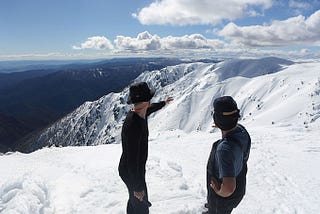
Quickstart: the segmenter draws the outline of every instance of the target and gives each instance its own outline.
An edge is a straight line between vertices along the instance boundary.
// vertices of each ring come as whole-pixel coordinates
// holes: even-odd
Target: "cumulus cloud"
[[[155,24],[164,25],[162,24],[181,25],[206,24],[216,24],[225,19],[228,20],[232,20],[250,14],[250,15],[259,14],[255,9],[266,9],[272,7],[272,0],[217,0],[213,1],[205,0],[157,0],[133,15],[136,18],[143,24]]]
[[[210,49],[221,48],[224,46],[224,42],[218,40],[206,39],[203,35],[199,34],[186,35],[181,37],[176,37],[170,36],[161,38],[156,35],[152,35],[146,31],[146,32],[141,33],[135,38],[122,36],[118,36],[115,40],[115,44],[118,50],[142,51],[167,50],[183,50],[187,49],[191,50],[192,49],[196,50],[197,49]]]
[[[318,51],[315,52],[302,47],[298,50],[292,51],[284,50],[281,48],[276,48],[272,49],[268,48],[253,48],[251,42],[249,46],[242,45],[245,43],[239,44],[241,40],[234,39],[232,43],[227,43],[221,40],[215,39],[209,39],[200,34],[185,35],[180,37],[171,36],[161,37],[146,31],[139,34],[135,37],[121,36],[117,36],[114,42],[112,52],[102,52],[105,54],[110,54],[109,56],[155,56],[172,56],[172,54],[178,57],[222,57],[258,57],[269,56],[288,57],[288,55],[302,58],[305,57],[311,57],[316,58],[320,56]],[[317,16],[310,16],[307,20],[303,20],[308,23],[309,28],[316,28],[320,23],[317,22]],[[235,33],[241,38],[241,32]],[[256,36],[256,42],[260,36]]]
[[[231,40],[232,42],[248,46],[277,46],[300,45],[314,45],[319,44],[320,40],[320,10],[318,10],[309,17],[307,18],[301,15],[294,17],[281,21],[274,21],[269,25],[262,25],[240,27],[233,23],[230,23],[223,28],[219,33],[219,35]]]
[[[87,41],[83,42],[80,46],[73,46],[73,49],[77,50],[86,49],[106,50],[112,50],[113,48],[113,46],[110,40],[103,36],[93,36],[88,38]]]
[[[203,35],[199,34],[186,35],[181,37],[177,37],[171,36],[161,38],[157,35],[153,35],[146,31],[137,35],[137,37],[131,37],[119,35],[116,38],[113,45],[109,40],[102,36],[97,36],[88,38],[88,40],[84,42],[79,46],[73,46],[73,49],[77,50],[86,49],[93,49],[100,50],[111,49],[114,53],[125,52],[132,52],[134,53],[150,51],[181,50],[190,49],[188,50],[209,49],[222,48],[225,44],[223,41],[215,39],[206,39]]]
[[[151,35],[146,31],[141,33],[135,38],[123,36],[117,36],[114,42],[115,42],[116,47],[121,50],[139,51],[143,50],[148,51],[153,50],[157,50],[161,48],[160,39],[161,38],[156,35]]]
[[[203,35],[199,34],[193,34],[191,35],[186,35],[181,37],[177,37],[169,36],[162,39],[162,42],[164,49],[212,49],[219,48],[223,47],[224,44],[225,43],[219,40],[214,40],[206,39]]]

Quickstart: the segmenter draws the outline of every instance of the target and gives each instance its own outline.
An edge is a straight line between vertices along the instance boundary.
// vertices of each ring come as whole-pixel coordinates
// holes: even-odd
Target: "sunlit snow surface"
[[[158,90],[155,100],[171,95],[175,97],[174,101],[150,118],[149,157],[147,164],[147,182],[149,189],[149,198],[153,205],[150,209],[150,213],[159,214],[197,214],[202,212],[206,196],[206,185],[205,181],[206,163],[213,142],[221,137],[219,131],[211,129],[212,119],[209,112],[214,97],[231,94],[237,101],[242,114],[241,123],[246,126],[252,137],[252,147],[247,178],[247,195],[234,213],[239,214],[263,213],[288,214],[295,213],[316,214],[320,212],[320,143],[319,139],[320,119],[320,63],[309,62],[284,66],[282,71],[256,76],[239,76],[225,79],[213,71],[223,65],[199,64],[180,66],[178,79],[167,78],[171,83]],[[118,140],[116,144],[81,147],[45,148],[30,154],[13,153],[0,156],[0,213],[8,214],[19,213],[63,214],[76,213],[103,213],[116,214],[125,212],[128,195],[125,186],[119,178],[117,168],[121,153],[121,146]],[[103,125],[110,116],[92,117],[83,116],[99,103],[107,109],[100,109],[106,115],[111,102],[117,99],[118,94],[111,94],[96,102],[87,103],[72,114],[74,125],[84,117],[91,124],[98,124],[89,130],[107,130]],[[138,79],[150,81],[155,73],[148,73]],[[104,137],[98,133],[93,139],[99,143]],[[65,123],[73,120],[69,114],[69,119],[63,119]],[[190,70],[179,77],[181,72]],[[192,66],[198,69],[192,71]],[[116,128],[113,133],[119,133]],[[121,127],[121,122],[116,125]],[[216,81],[222,78],[222,82]]]
[[[120,144],[112,144],[88,147],[47,148],[27,155],[16,153],[10,155],[0,156],[0,213],[7,213],[113,213],[125,213],[127,197],[127,190],[118,176],[117,167],[121,152]],[[314,213],[318,213],[320,208],[320,183],[319,176],[320,150],[319,135],[317,131],[296,131],[293,126],[285,127],[257,127],[247,126],[252,136],[252,149],[249,164],[247,193],[243,201],[234,213]],[[149,213],[201,213],[206,196],[205,181],[205,169],[212,142],[220,136],[219,132],[210,133],[196,132],[186,134],[179,131],[169,131],[161,133],[152,133],[150,140],[149,158],[147,166],[147,177],[150,199],[153,204]]]

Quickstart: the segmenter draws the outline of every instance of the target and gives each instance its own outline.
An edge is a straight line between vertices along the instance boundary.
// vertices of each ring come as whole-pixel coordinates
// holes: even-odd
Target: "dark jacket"
[[[123,181],[127,184],[130,189],[132,188],[134,191],[139,192],[144,189],[145,175],[145,167],[148,155],[148,135],[149,135],[147,119],[143,119],[137,114],[132,111],[129,111],[122,127],[121,137],[122,141],[122,147],[123,153],[122,153],[118,169],[119,170],[119,174]],[[147,116],[165,106],[165,102],[163,100],[162,102],[156,103],[151,104],[147,111]]]

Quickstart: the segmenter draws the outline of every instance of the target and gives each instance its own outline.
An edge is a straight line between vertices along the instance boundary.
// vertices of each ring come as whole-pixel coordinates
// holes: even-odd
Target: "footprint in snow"
[[[12,212],[13,213],[44,213],[44,209],[48,214],[50,209],[49,206],[50,204],[48,198],[49,192],[47,187],[43,181],[38,179],[34,179],[29,177],[24,176],[16,180],[7,182],[0,187],[0,213]]]

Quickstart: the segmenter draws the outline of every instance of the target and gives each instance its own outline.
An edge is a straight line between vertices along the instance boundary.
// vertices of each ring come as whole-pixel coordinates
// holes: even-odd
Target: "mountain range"
[[[111,92],[119,92],[144,71],[160,69],[170,65],[180,64],[183,60],[172,58],[122,58],[120,59],[112,59],[95,62],[85,63],[76,63],[57,65],[53,68],[49,64],[47,68],[39,69],[39,66],[34,65],[36,69],[22,72],[6,73],[0,74],[0,144],[2,148],[7,147],[12,150],[17,150],[16,145],[27,140],[47,126],[71,112],[86,101],[93,101]]]
[[[211,131],[212,121],[210,114],[212,102],[217,97],[224,95],[232,95],[239,103],[242,117],[242,121],[253,123],[263,116],[264,120],[259,124],[280,124],[285,127],[291,120],[298,120],[299,126],[308,127],[319,123],[320,111],[320,101],[319,97],[320,87],[320,80],[313,77],[318,71],[318,63],[295,63],[291,61],[277,58],[270,57],[259,59],[235,59],[218,62],[205,63],[201,62],[185,63],[166,67],[160,70],[146,71],[139,75],[133,82],[145,81],[157,91],[154,101],[162,100],[169,96],[173,96],[175,100],[172,105],[150,118],[149,124],[152,129],[160,131],[178,129],[188,133],[195,131]],[[110,93],[93,102],[87,102],[48,128],[40,135],[30,141],[20,145],[24,150],[33,151],[46,146],[72,146],[95,145],[120,142],[120,131],[126,112],[131,109],[126,103],[128,92],[128,86],[123,91],[116,93]],[[292,103],[300,103],[300,105],[287,108]],[[300,68],[304,72],[297,72]]]
[[[207,196],[206,173],[206,165],[213,143],[222,137],[220,130],[212,127],[213,119],[211,115],[213,101],[217,96],[232,95],[237,102],[241,117],[239,122],[244,125],[250,134],[252,143],[248,165],[246,194],[241,203],[232,213],[237,214],[259,213],[270,214],[280,213],[285,214],[299,213],[318,214],[320,209],[320,183],[319,179],[320,147],[319,135],[320,123],[320,61],[299,62],[270,57],[259,59],[232,59],[219,62],[190,62],[143,72],[134,81],[147,81],[149,85],[157,90],[152,102],[156,102],[170,96],[175,97],[172,102],[148,118],[149,129],[148,158],[146,166],[146,176],[149,199],[152,203],[149,213],[166,214],[198,214],[203,212]],[[0,155],[0,214],[19,213],[30,214],[99,213],[110,214],[126,212],[128,192],[118,173],[118,166],[122,151],[121,141],[119,137],[124,117],[132,106],[126,104],[128,85],[121,91],[109,93],[94,101],[88,101],[34,137],[32,141],[26,141],[20,146],[32,153],[8,152]],[[0,119],[16,128],[20,129],[10,117],[0,115]]]

